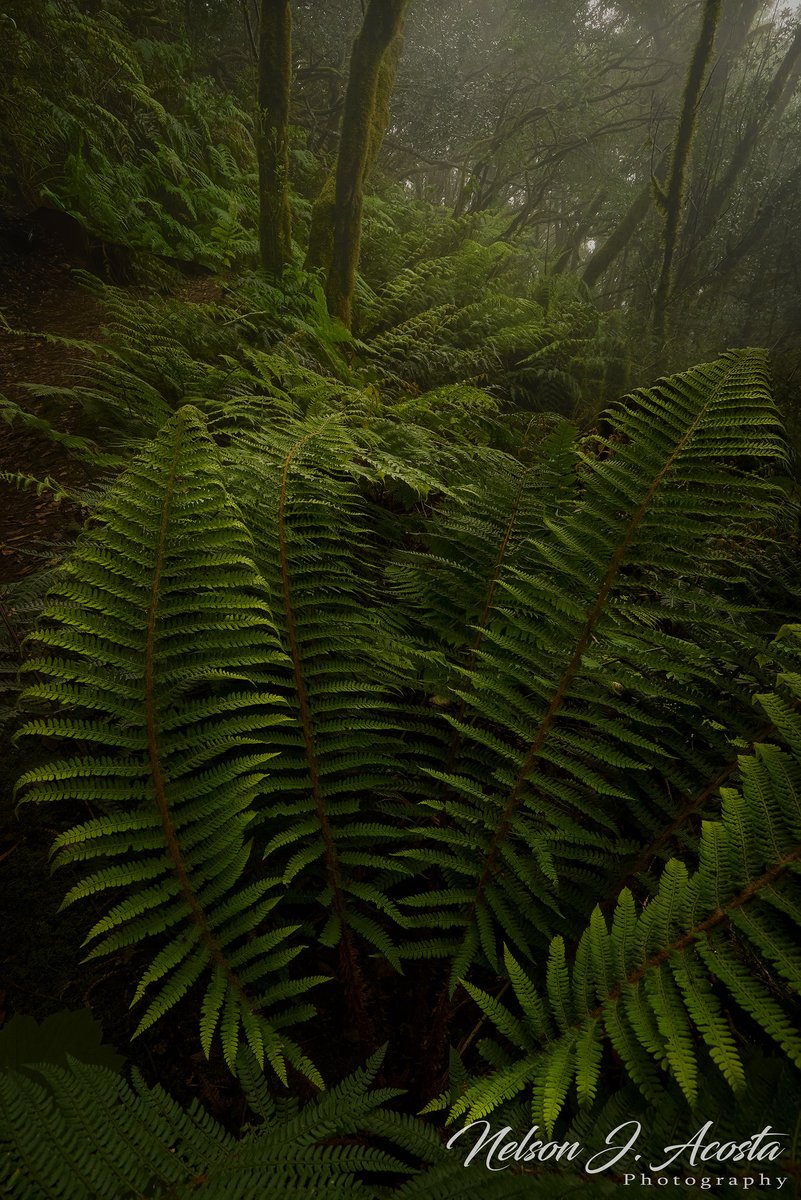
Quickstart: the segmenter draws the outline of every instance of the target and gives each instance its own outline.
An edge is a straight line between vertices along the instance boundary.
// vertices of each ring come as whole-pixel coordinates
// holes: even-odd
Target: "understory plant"
[[[796,1137],[801,1059],[798,929],[801,922],[801,628],[791,623],[785,547],[792,535],[785,440],[761,351],[739,350],[638,391],[611,407],[585,436],[568,422],[539,427],[512,452],[457,439],[406,412],[372,409],[345,385],[294,412],[271,401],[178,407],[111,487],[53,582],[40,620],[28,639],[22,746],[40,738],[54,753],[26,769],[17,786],[21,803],[57,804],[73,823],[53,843],[53,866],[68,878],[64,904],[88,908],[87,953],[135,976],[129,997],[141,1035],[191,1016],[202,1052],[238,1080],[247,1114],[236,1135],[195,1104],[188,1110],[145,1082],[71,1059],[0,1073],[0,1179],[11,1197],[374,1196],[414,1197],[611,1195],[624,1168],[587,1177],[582,1160],[464,1166],[466,1136],[444,1145],[466,1122],[481,1121],[599,1150],[613,1127],[650,1111],[642,1153],[711,1118],[723,1133],[759,1113]]]

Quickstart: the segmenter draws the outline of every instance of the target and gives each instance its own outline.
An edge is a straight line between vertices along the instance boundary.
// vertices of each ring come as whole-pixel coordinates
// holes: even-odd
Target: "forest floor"
[[[87,351],[74,343],[103,341],[105,316],[100,300],[82,284],[73,267],[85,264],[64,261],[64,249],[55,241],[0,270],[0,405],[4,397],[52,424],[61,433],[86,435],[79,406],[59,395],[85,380]],[[46,491],[39,497],[34,490],[0,480],[0,587],[41,567],[48,547],[77,532],[86,513]],[[87,469],[61,445],[18,421],[5,425],[0,407],[0,471],[43,479],[49,477],[67,491],[78,491],[88,483]],[[203,303],[219,299],[220,281],[205,274],[184,279],[175,294],[187,302]],[[42,385],[55,391],[49,396],[35,396],[25,384]]]

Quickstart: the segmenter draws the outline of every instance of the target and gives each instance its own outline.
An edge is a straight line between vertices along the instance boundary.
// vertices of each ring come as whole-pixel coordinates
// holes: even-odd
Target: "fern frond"
[[[597,907],[578,945],[571,972],[566,965],[562,940],[551,942],[546,997],[516,972],[515,992],[523,1017],[500,1011],[471,990],[491,1022],[517,1046],[528,1027],[524,1058],[475,1083],[453,1107],[452,1116],[483,1117],[534,1080],[534,1114],[550,1131],[566,1100],[566,1082],[576,1076],[579,1103],[591,1104],[606,1038],[620,1055],[631,1078],[651,1102],[667,1084],[662,1071],[675,1081],[691,1107],[698,1099],[704,1051],[734,1092],[743,1092],[747,1083],[740,1045],[727,1010],[733,1005],[760,1027],[796,1066],[801,1069],[801,1039],[792,995],[801,991],[801,893],[801,758],[797,745],[760,745],[740,762],[740,789],[724,789],[721,820],[704,824],[696,869],[691,875],[679,860],[669,860],[651,903],[637,912],[629,892],[622,895],[610,929]],[[764,708],[775,707],[778,696],[801,697],[801,680],[794,675],[780,677],[778,694],[759,697]],[[781,989],[766,981],[784,979]],[[794,635],[801,650],[801,630]]]
[[[377,1194],[370,1181],[381,1175],[403,1179],[416,1170],[413,1164],[436,1154],[438,1138],[425,1125],[387,1107],[397,1092],[371,1088],[382,1058],[378,1055],[334,1089],[302,1107],[290,1104],[280,1112],[267,1096],[254,1060],[243,1052],[237,1066],[251,1106],[261,1119],[237,1140],[203,1110],[195,1100],[186,1111],[160,1087],[148,1088],[136,1072],[131,1084],[105,1067],[80,1063],[70,1056],[66,1068],[42,1063],[18,1072],[0,1072],[0,1187],[16,1200],[41,1200],[41,1196],[130,1200],[146,1195],[182,1199],[201,1195],[206,1200],[247,1200],[252,1196],[305,1198],[314,1195],[370,1200]]]
[[[154,954],[140,981],[133,1001],[147,1000],[138,1033],[160,1018],[196,981],[205,980],[200,1036],[207,1054],[218,1032],[227,1062],[233,1064],[242,1038],[285,1079],[285,1059],[299,1054],[274,1026],[311,1015],[309,1006],[282,1008],[304,985],[287,986],[285,969],[298,952],[293,927],[268,919],[279,898],[275,878],[251,877],[249,832],[256,812],[256,797],[276,751],[275,737],[289,717],[267,679],[283,658],[263,584],[252,562],[252,545],[222,486],[215,453],[198,412],[184,407],[121,478],[98,513],[99,526],[84,533],[53,586],[42,625],[30,635],[39,652],[27,665],[40,679],[27,689],[26,701],[57,702],[56,714],[28,721],[20,735],[66,738],[78,749],[74,755],[27,771],[18,783],[25,800],[70,802],[101,814],[57,837],[53,852],[56,867],[81,864],[81,875],[64,902],[108,894],[108,910],[87,935],[94,956],[146,941]]]
[[[447,818],[436,835],[435,858],[466,921],[465,941],[455,953],[452,986],[478,955],[497,965],[494,929],[503,928],[523,953],[531,953],[552,923],[548,910],[578,911],[601,880],[592,870],[620,853],[622,814],[630,803],[633,823],[642,821],[643,794],[665,776],[683,791],[690,778],[712,774],[727,744],[714,730],[732,719],[733,679],[756,654],[746,619],[733,623],[725,591],[742,572],[747,532],[776,517],[781,493],[763,476],[783,462],[784,449],[761,355],[743,350],[639,392],[608,418],[612,431],[600,450],[583,456],[579,498],[549,520],[497,583],[474,656],[452,688],[460,708],[442,713],[458,737],[458,755],[446,778],[431,770],[447,787],[428,803]],[[754,727],[749,705],[755,681],[746,677],[741,689],[742,728]],[[467,911],[461,905],[465,886],[474,894]],[[435,555],[427,556],[431,573],[442,570]],[[685,748],[691,730],[698,748],[694,755]],[[727,713],[719,707],[721,688],[727,696]],[[749,473],[741,464],[765,464]]]
[[[359,447],[345,421],[333,414],[322,421],[277,425],[270,434],[244,434],[230,451],[229,478],[255,542],[255,561],[266,580],[288,669],[278,665],[272,676],[295,718],[281,733],[282,753],[263,789],[269,825],[265,855],[268,867],[300,893],[316,895],[320,907],[313,916],[324,945],[340,945],[342,976],[354,1002],[365,991],[358,941],[397,963],[391,928],[401,915],[388,896],[389,881],[407,873],[388,856],[404,834],[389,804],[376,809],[372,798],[391,791],[398,735],[388,698],[405,672],[404,649],[394,644],[383,621],[378,589],[381,573],[379,548],[356,482],[343,468],[358,457]],[[360,869],[368,864],[375,868],[365,880]]]

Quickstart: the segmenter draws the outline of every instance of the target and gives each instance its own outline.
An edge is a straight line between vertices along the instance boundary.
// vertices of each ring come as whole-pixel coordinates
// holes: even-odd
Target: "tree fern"
[[[259,1060],[265,1056],[283,1078],[286,1056],[320,1079],[291,1041],[278,1032],[282,1025],[312,1015],[309,1003],[292,1003],[314,980],[291,980],[285,970],[300,949],[291,939],[295,927],[268,919],[278,900],[277,879],[251,872],[249,834],[258,788],[274,755],[273,738],[288,716],[265,680],[283,658],[247,535],[222,486],[213,451],[198,414],[185,407],[148,451],[128,469],[98,514],[99,526],[86,532],[53,587],[43,626],[30,635],[40,651],[28,664],[40,679],[27,690],[26,699],[58,704],[56,715],[27,721],[22,736],[57,736],[72,743],[79,753],[27,771],[18,784],[26,800],[70,802],[100,813],[58,837],[53,850],[56,866],[79,866],[82,874],[64,902],[108,894],[108,911],[90,930],[91,956],[147,941],[155,954],[141,978],[133,1001],[147,1001],[139,1032],[159,1018],[197,981],[205,979],[200,1035],[207,1054],[218,1031],[226,1059],[233,1063],[242,1034]]]

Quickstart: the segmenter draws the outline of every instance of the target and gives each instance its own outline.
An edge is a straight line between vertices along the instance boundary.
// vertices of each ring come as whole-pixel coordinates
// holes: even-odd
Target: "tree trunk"
[[[767,90],[764,107],[753,116],[736,146],[729,163],[719,180],[714,184],[701,214],[700,223],[694,234],[695,249],[712,232],[735,185],[739,176],[749,160],[759,141],[768,134],[768,127],[775,123],[785,111],[794,94],[801,69],[801,26],[799,26]],[[690,251],[684,259],[683,283],[687,282],[688,267],[694,256]]]
[[[333,251],[334,225],[336,193],[336,164],[334,164],[327,175],[312,208],[309,238],[305,263],[305,268],[310,271],[323,268],[327,273],[330,267]]]
[[[359,258],[365,179],[382,143],[389,116],[389,105],[401,48],[400,37],[409,0],[370,0],[361,30],[353,45],[336,172],[331,258],[326,287],[329,310],[349,327],[352,322],[352,304]]]
[[[785,212],[787,207],[797,195],[801,179],[801,165],[799,163],[775,191],[768,202],[761,205],[756,212],[752,223],[734,244],[730,245],[721,259],[709,273],[707,279],[700,281],[703,287],[702,302],[707,303],[709,295],[725,286],[729,276],[739,265],[744,258],[755,251],[776,220]]]
[[[652,207],[654,183],[662,184],[668,164],[668,155],[664,153],[653,173],[651,180],[642,188],[622,219],[604,243],[595,251],[587,262],[582,273],[583,280],[589,287],[593,287],[614,262],[634,235]]]
[[[251,19],[251,13],[249,5],[249,0],[240,0],[240,8],[248,41],[248,48],[253,65],[258,67],[258,47],[253,28],[253,22]]]
[[[259,231],[261,263],[265,270],[278,276],[291,258],[291,222],[289,198],[289,117],[292,63],[291,33],[292,27],[290,0],[261,0],[259,38],[258,107],[256,135],[259,175],[260,210]]]
[[[671,156],[666,151],[653,169],[651,181],[644,185],[620,222],[607,239],[592,255],[585,265],[582,277],[587,286],[593,287],[627,247],[642,222],[651,210],[654,184],[663,185]],[[738,0],[736,18],[721,46],[721,57],[714,77],[705,91],[702,103],[707,106],[713,94],[724,94],[729,73],[733,64],[745,43],[756,15],[760,8],[761,0]],[[659,53],[667,51],[664,45]],[[658,38],[658,30],[653,37]]]
[[[663,259],[654,302],[654,333],[659,340],[664,339],[666,316],[674,281],[674,263],[684,208],[685,179],[690,161],[699,103],[707,76],[723,0],[705,0],[701,30],[690,65],[683,98],[679,123],[674,143],[665,201],[665,226]]]
[[[592,199],[584,211],[572,224],[566,236],[562,238],[559,254],[552,268],[552,274],[560,274],[574,269],[581,243],[585,238],[591,222],[597,215],[608,194],[606,188],[602,188]]]

